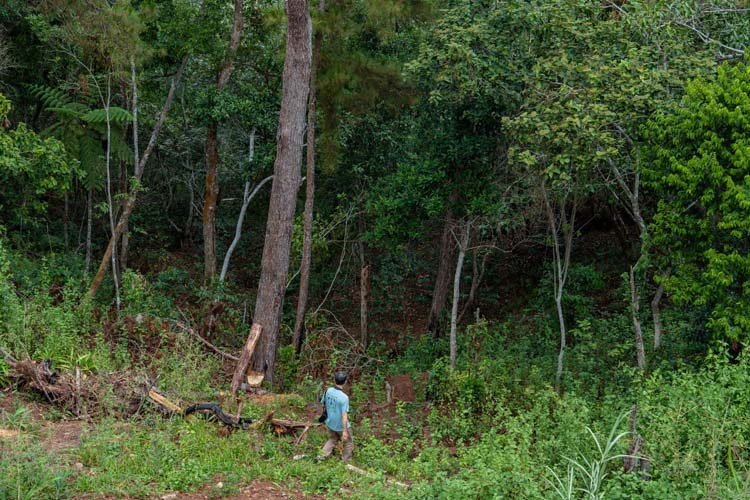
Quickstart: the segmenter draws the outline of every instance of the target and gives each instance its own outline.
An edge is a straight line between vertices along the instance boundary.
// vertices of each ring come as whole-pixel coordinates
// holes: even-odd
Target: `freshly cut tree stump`
[[[246,375],[249,365],[262,331],[262,326],[257,323],[253,323],[249,336],[243,349],[235,371],[231,385],[231,391],[232,395],[236,395],[241,385],[246,379]]]

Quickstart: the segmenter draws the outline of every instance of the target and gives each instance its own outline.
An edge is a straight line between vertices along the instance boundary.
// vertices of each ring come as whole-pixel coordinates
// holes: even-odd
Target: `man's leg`
[[[341,433],[336,432],[330,429],[327,429],[328,433],[328,439],[323,447],[321,458],[327,458],[331,455],[333,450],[341,437]]]
[[[347,439],[343,441],[343,448],[342,459],[344,462],[348,462],[351,460],[354,446],[353,441],[352,429],[350,427],[347,433],[348,434]]]

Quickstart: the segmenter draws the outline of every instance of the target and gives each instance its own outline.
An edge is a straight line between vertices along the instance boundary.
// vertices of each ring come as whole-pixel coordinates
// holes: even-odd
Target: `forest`
[[[750,5],[747,0],[60,0],[0,0],[0,499],[325,499],[748,499],[750,495]],[[340,370],[354,444],[352,462],[319,457],[331,425],[317,421]]]

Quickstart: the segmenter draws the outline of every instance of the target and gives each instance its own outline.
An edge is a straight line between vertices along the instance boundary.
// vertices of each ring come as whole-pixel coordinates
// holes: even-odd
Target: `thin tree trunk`
[[[92,249],[92,239],[93,207],[93,188],[89,187],[87,191],[87,197],[86,210],[87,214],[86,245],[85,268],[85,274],[87,277],[91,269]]]
[[[300,271],[300,281],[293,337],[293,347],[296,356],[300,354],[304,336],[305,325],[304,321],[307,308],[311,265],[312,229],[313,220],[315,179],[315,133],[316,111],[316,82],[317,74],[320,64],[320,52],[322,41],[322,35],[320,30],[315,32],[313,59],[310,74],[307,118],[306,195],[304,213],[304,221],[302,259]],[[319,9],[322,13],[325,9],[325,1],[321,0]]]
[[[460,294],[460,286],[461,276],[466,250],[468,246],[471,226],[467,220],[459,244],[459,252],[454,275],[451,317],[450,342],[450,365],[451,369],[455,368],[457,353],[457,331],[458,309]]]
[[[242,227],[246,213],[247,208],[252,200],[259,191],[262,186],[273,179],[273,175],[264,178],[250,193],[250,186],[249,182],[246,183],[243,198],[243,203],[237,223],[236,227],[235,236],[226,253],[223,263],[219,279],[221,283],[223,283],[227,274],[230,261],[232,255],[241,238],[242,231]]]
[[[472,281],[470,291],[467,299],[463,307],[459,316],[458,322],[461,323],[465,315],[475,303],[477,293],[486,269],[486,264],[490,253],[486,253],[482,258],[481,264],[478,265],[477,253],[476,249],[473,253],[472,270]]]
[[[191,173],[186,183],[190,197],[188,207],[188,214],[186,218],[185,227],[183,232],[185,239],[183,245],[189,244],[192,240],[192,235],[193,219],[195,211],[195,188],[193,183],[194,179],[194,173],[191,169]],[[191,168],[188,160],[186,163],[189,169]]]
[[[371,287],[370,266],[365,264],[363,259],[361,270],[360,279],[360,340],[363,347],[366,351],[369,345],[369,335],[368,322],[370,293]]]
[[[369,321],[368,316],[369,310],[370,284],[370,267],[367,263],[366,254],[366,246],[363,240],[363,236],[365,232],[365,227],[362,212],[361,210],[358,215],[359,229],[360,237],[358,243],[360,262],[360,341],[364,349],[367,349],[369,342]]]
[[[660,303],[663,296],[664,290],[663,282],[660,282],[650,305],[651,307],[652,315],[654,326],[654,349],[657,350],[661,348],[661,338],[662,328],[660,316]],[[671,273],[671,270],[669,269],[663,274],[662,278],[667,279]]]
[[[636,288],[634,271],[633,266],[630,266],[629,275],[631,298],[631,311],[635,334],[635,343],[638,366],[640,370],[644,370],[646,365],[645,350],[639,313],[639,297]]]
[[[132,113],[133,119],[132,123],[133,139],[134,165],[134,170],[138,168],[140,159],[139,150],[138,108],[138,94],[136,73],[135,58],[132,54],[130,61],[131,69],[132,103]],[[127,263],[129,247],[129,231],[127,223],[123,231],[121,244],[120,261],[120,269],[124,271],[127,267]],[[125,175],[124,192],[127,193],[128,187],[127,175]]]
[[[266,379],[273,384],[276,350],[289,262],[290,246],[297,193],[300,185],[300,170],[311,61],[311,21],[307,2],[303,0],[286,0],[288,23],[283,81],[283,90],[277,138],[277,153],[274,168],[274,180],[269,204],[268,217],[262,261],[261,275],[253,320],[262,326],[263,332],[252,359],[254,370],[265,373]],[[248,367],[239,364],[235,373],[243,374]]]
[[[562,378],[564,366],[564,354],[567,341],[567,333],[562,302],[563,294],[567,278],[572,248],[572,238],[575,230],[574,226],[577,207],[577,199],[574,195],[571,213],[570,222],[568,223],[566,208],[566,196],[559,207],[560,221],[559,226],[548,195],[545,182],[543,180],[541,186],[549,227],[553,240],[553,289],[560,331],[560,346],[555,381],[555,386],[557,393],[561,391]],[[560,252],[560,231],[564,232],[563,253]]]
[[[104,104],[106,131],[106,147],[105,160],[106,172],[108,212],[111,235],[115,238],[115,229],[113,199],[111,191],[111,184],[112,186],[110,165],[111,155],[111,124],[109,112],[110,108],[111,89],[109,75],[107,81],[106,99]],[[119,313],[121,302],[120,297],[116,249],[113,247],[111,254],[111,262],[113,279],[115,294],[115,303],[117,312]]]
[[[219,161],[218,148],[218,121],[211,119],[207,127],[205,144],[206,176],[203,215],[204,261],[204,280],[206,284],[212,280],[216,272],[216,242],[215,213],[219,189],[218,166]],[[234,70],[234,60],[238,49],[243,28],[243,0],[234,0],[234,19],[228,48],[217,79],[216,89],[219,94],[224,90]]]
[[[250,181],[246,182],[243,197],[243,202],[236,226],[235,236],[226,253],[223,262],[222,269],[220,274],[219,281],[223,283],[227,274],[230,261],[232,255],[241,238],[242,232],[242,228],[247,209],[250,202],[264,184],[271,180],[274,176],[268,176],[259,183],[251,192],[250,189]],[[248,155],[248,163],[252,162],[254,155],[255,133],[256,131],[254,127],[250,136],[250,143]]]
[[[204,245],[204,281],[207,285],[213,277],[216,271],[215,219],[215,213],[219,187],[218,178],[218,164],[217,135],[218,123],[213,119],[207,127],[205,143],[206,170],[205,189],[202,224]]]
[[[98,290],[109,266],[111,258],[118,240],[128,221],[136,200],[137,190],[131,188],[128,198],[125,202],[117,225],[115,228],[97,272],[92,282],[88,291],[89,297],[93,297]],[[149,142],[139,163],[136,167],[135,175],[136,181],[141,182],[144,169],[150,155],[155,147],[158,135],[165,121],[168,112],[171,106],[176,88],[180,81],[187,65],[188,59],[187,55],[183,60],[179,69],[172,81],[166,100],[152,132],[150,137]]]
[[[67,189],[64,193],[64,218],[63,222],[64,234],[64,240],[65,250],[67,251],[69,244],[69,197]]]
[[[559,324],[560,332],[560,346],[558,356],[558,360],[555,381],[555,387],[557,392],[559,393],[561,388],[561,383],[564,365],[564,355],[567,339],[567,335],[564,317],[564,313],[562,303],[562,297],[555,297],[555,301]]]
[[[450,283],[450,266],[453,261],[454,251],[455,245],[451,234],[451,230],[455,223],[455,219],[450,203],[447,209],[441,237],[439,261],[433,294],[427,329],[436,337],[440,337],[440,320],[448,295]],[[455,197],[452,194],[450,202]]]

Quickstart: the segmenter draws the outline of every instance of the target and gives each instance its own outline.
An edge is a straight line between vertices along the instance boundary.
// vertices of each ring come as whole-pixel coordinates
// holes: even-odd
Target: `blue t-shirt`
[[[343,432],[343,428],[342,413],[349,413],[349,397],[341,390],[331,386],[325,393],[322,401],[325,405],[327,413],[326,425],[330,429],[337,432]],[[352,425],[348,422],[348,429]]]

